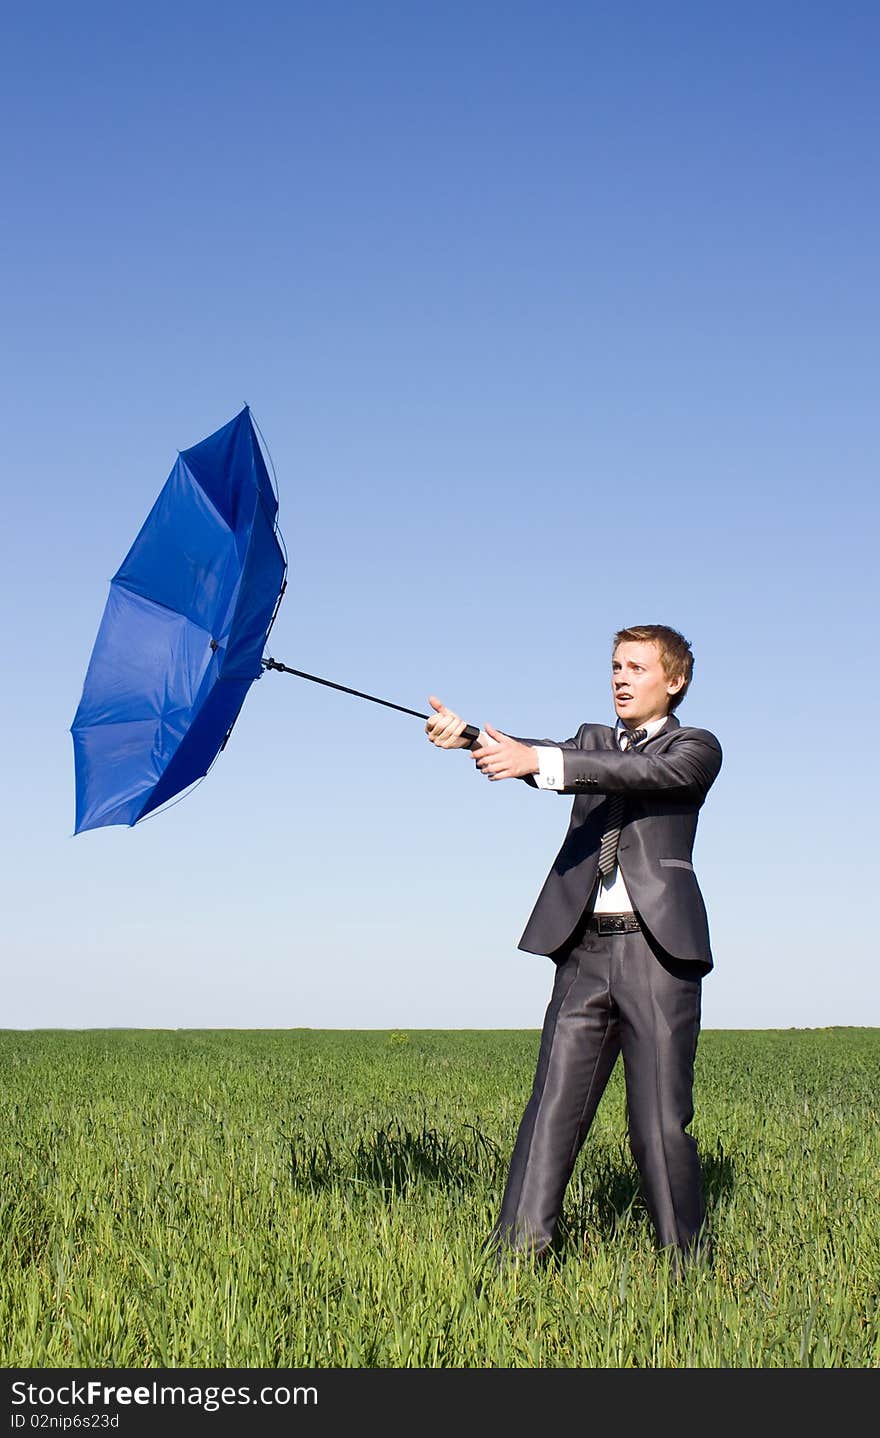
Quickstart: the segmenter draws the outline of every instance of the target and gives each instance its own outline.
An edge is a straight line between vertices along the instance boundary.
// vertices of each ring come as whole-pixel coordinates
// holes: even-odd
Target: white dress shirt
[[[599,874],[593,912],[631,913],[634,909],[618,864],[604,879]],[[554,745],[535,746],[538,757],[539,771],[534,777],[536,787],[560,792],[564,787],[563,751]],[[618,745],[624,751],[628,746],[626,727],[619,718],[614,729]],[[643,744],[664,726],[667,715],[643,726],[647,731]]]

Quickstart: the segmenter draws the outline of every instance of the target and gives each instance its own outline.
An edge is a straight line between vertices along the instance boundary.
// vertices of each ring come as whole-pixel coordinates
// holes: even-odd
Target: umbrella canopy
[[[227,739],[251,684],[262,674],[262,653],[285,583],[286,563],[277,532],[277,502],[247,405],[233,420],[193,447],[181,452],[150,514],[113,579],[72,726],[76,779],[76,832],[107,825],[134,824],[204,775]]]

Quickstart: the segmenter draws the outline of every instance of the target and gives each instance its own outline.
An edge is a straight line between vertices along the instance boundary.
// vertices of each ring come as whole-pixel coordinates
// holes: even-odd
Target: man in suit
[[[560,742],[514,738],[487,725],[475,742],[463,735],[464,721],[434,698],[426,730],[430,741],[441,748],[470,748],[477,767],[491,781],[513,778],[574,797],[569,829],[518,945],[523,950],[551,957],[557,965],[552,995],[546,1012],[533,1088],[520,1125],[494,1238],[501,1259],[520,1252],[549,1253],[567,1184],[619,1052],[623,1057],[630,1145],[660,1244],[669,1250],[677,1272],[708,1247],[697,1145],[686,1129],[693,1117],[692,1093],[703,975],[712,968],[707,916],[691,859],[699,811],[721,767],[721,745],[708,730],[682,726],[674,714],[692,682],[693,656],[688,640],[666,625],[622,628],[613,638],[611,683],[617,725],[583,724],[573,738]]]

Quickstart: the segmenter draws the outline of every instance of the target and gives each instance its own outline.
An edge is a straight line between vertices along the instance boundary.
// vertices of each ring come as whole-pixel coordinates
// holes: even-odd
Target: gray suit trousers
[[[630,1147],[641,1178],[642,1189],[660,1244],[681,1251],[694,1251],[704,1216],[700,1167],[695,1140],[685,1131],[693,1116],[693,1074],[700,1020],[701,970],[671,958],[641,932],[601,936],[587,932],[557,957],[557,972],[544,1023],[533,1089],[519,1128],[499,1218],[492,1235],[500,1248],[541,1252],[552,1242],[566,1186],[619,1053],[623,1056]]]

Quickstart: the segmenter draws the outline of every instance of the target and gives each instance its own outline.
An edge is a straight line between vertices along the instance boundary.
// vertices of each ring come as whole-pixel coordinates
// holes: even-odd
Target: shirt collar
[[[646,739],[650,739],[667,723],[668,715],[653,721],[643,726],[646,730]],[[622,733],[626,732],[626,727],[618,717],[615,727],[615,737],[618,747],[620,747]]]

